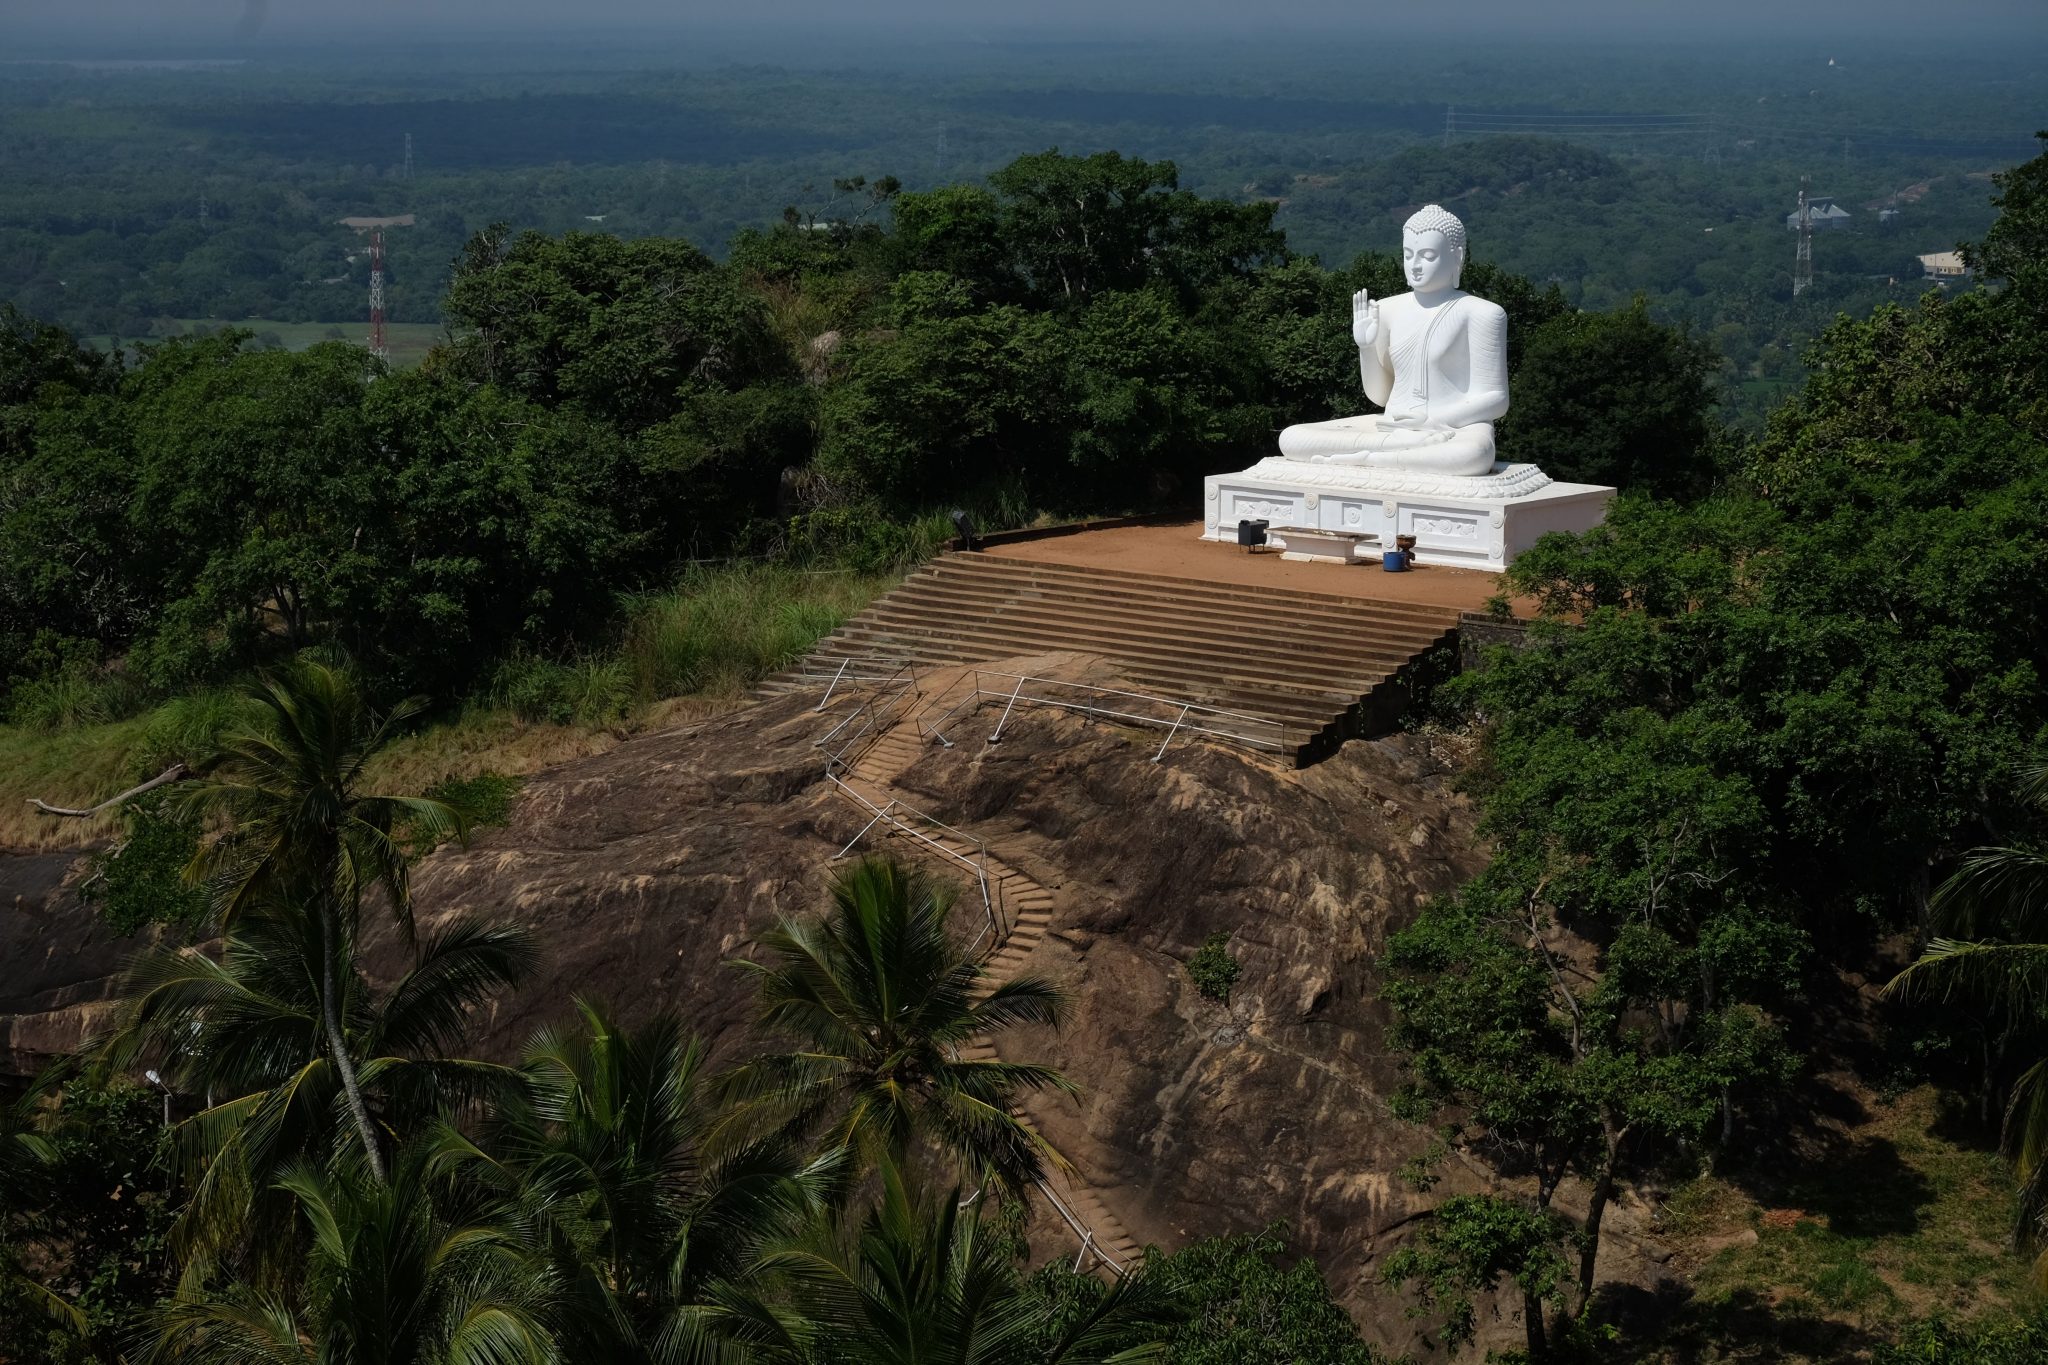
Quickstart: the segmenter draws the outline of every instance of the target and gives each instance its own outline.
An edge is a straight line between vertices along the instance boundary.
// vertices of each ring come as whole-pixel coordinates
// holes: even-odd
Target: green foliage
[[[450,778],[423,793],[426,798],[440,803],[455,811],[473,828],[504,826],[508,822],[512,802],[523,785],[523,779],[493,772],[484,772],[468,778]]]
[[[189,814],[169,808],[160,791],[129,801],[123,808],[125,839],[112,850],[92,856],[90,873],[81,887],[82,898],[98,906],[100,916],[116,934],[130,937],[151,924],[195,931],[205,923],[210,909],[205,889],[186,880],[185,871],[198,855],[200,826]]]
[[[1208,937],[1184,963],[1184,969],[1202,995],[1227,1004],[1231,988],[1241,973],[1242,965],[1228,951],[1230,933],[1219,932]]]
[[[625,660],[615,658],[587,657],[566,662],[528,656],[514,656],[501,663],[492,676],[488,697],[527,722],[565,725],[606,726],[622,719],[632,701],[631,680]]]
[[[2014,1158],[2023,1190],[2015,1228],[2016,1243],[2048,1258],[2048,1058],[2042,1058],[2041,1003],[2048,976],[2048,858],[2048,764],[2036,762],[2023,771],[2017,794],[2032,808],[2025,833],[2009,845],[1975,848],[1964,854],[1933,900],[1936,923],[1945,933],[1970,935],[1969,939],[1935,937],[1918,957],[1886,987],[1886,995],[1903,1000],[1963,1001],[1995,1011],[2004,1040],[2033,1053],[2032,1061],[2013,1083],[2005,1117],[2004,1143]]]
[[[178,762],[196,770],[207,766],[219,753],[225,735],[248,726],[255,718],[248,696],[228,689],[204,689],[169,699],[150,713],[138,749],[138,776],[152,776]]]
[[[757,1359],[775,1365],[896,1365],[909,1360],[1039,1360],[1049,1365],[1134,1365],[1161,1360],[1158,1337],[1173,1308],[1146,1272],[1124,1278],[1085,1299],[1052,1300],[1026,1286],[1000,1235],[991,1235],[979,1201],[963,1203],[960,1189],[924,1191],[892,1161],[882,1168],[880,1200],[835,1225],[821,1220],[791,1251],[790,1311],[775,1316],[750,1304],[744,1311]]]
[[[1718,362],[1710,346],[1685,332],[1655,322],[1640,297],[1631,308],[1610,313],[1565,313],[1540,325],[1524,344],[1512,374],[1513,408],[1500,427],[1500,459],[1534,463],[1555,479],[1608,485],[1668,497],[1692,498],[1706,491],[1715,477],[1708,419],[1715,396],[1709,382]]]
[[[127,1337],[135,1311],[171,1289],[177,1267],[166,1251],[174,1207],[166,1192],[169,1181],[168,1142],[159,1095],[134,1082],[73,1077],[55,1089],[53,1105],[33,1107],[41,1147],[32,1173],[0,1166],[9,1187],[0,1197],[0,1355],[24,1365],[83,1365],[105,1359]],[[17,1281],[8,1274],[22,1260],[34,1266],[33,1282]],[[53,1312],[50,1293],[63,1305]]]
[[[721,569],[693,568],[670,590],[630,601],[623,654],[632,696],[641,703],[684,694],[734,695],[800,660],[821,639],[858,611],[889,581],[860,574],[813,572],[777,566],[736,565]]]
[[[1474,1296],[1489,1293],[1503,1278],[1513,1283],[1523,1299],[1532,1358],[1542,1359],[1544,1337],[1542,1315],[1546,1307],[1564,1304],[1572,1270],[1564,1249],[1572,1242],[1570,1227],[1555,1214],[1530,1208],[1526,1203],[1491,1195],[1466,1195],[1449,1198],[1435,1208],[1415,1244],[1394,1253],[1380,1272],[1387,1284],[1412,1284],[1420,1310],[1432,1310],[1443,1318],[1442,1341],[1452,1348],[1470,1341],[1475,1333]]]
[[[734,1075],[737,1092],[756,1101],[763,1114],[850,1152],[869,1166],[903,1162],[932,1146],[976,1184],[1021,1197],[1046,1166],[1064,1162],[1039,1133],[1016,1117],[1016,1105],[1027,1092],[1073,1093],[1072,1083],[1047,1066],[959,1055],[969,1041],[1024,1025],[1059,1026],[1068,1014],[1066,997],[1042,977],[1025,973],[985,986],[986,968],[947,932],[956,892],[924,872],[870,857],[843,872],[832,882],[833,908],[822,920],[785,921],[760,939],[763,960],[735,960],[758,981],[763,1027],[797,1044],[796,1050],[755,1058]]]
[[[2048,1355],[2048,1321],[2038,1317],[2027,1320],[1995,1319],[1972,1323],[1935,1318],[1912,1324],[1897,1340],[1879,1345],[1872,1356],[1873,1365],[2027,1365]]]
[[[556,1287],[540,1261],[509,1226],[476,1218],[433,1198],[436,1148],[423,1142],[401,1150],[389,1182],[354,1163],[333,1167],[307,1162],[287,1169],[279,1185],[297,1204],[305,1247],[303,1272],[276,1292],[245,1283],[189,1288],[155,1314],[157,1358],[186,1362],[361,1360],[409,1365],[552,1365],[561,1358],[547,1323]]]
[[[1167,1365],[1292,1365],[1303,1360],[1333,1365],[1375,1365],[1384,1358],[1360,1341],[1351,1317],[1334,1302],[1313,1258],[1291,1259],[1284,1227],[1276,1225],[1254,1234],[1207,1239],[1147,1262],[1147,1273],[1156,1277],[1181,1302],[1188,1317],[1171,1328],[1168,1337]]]

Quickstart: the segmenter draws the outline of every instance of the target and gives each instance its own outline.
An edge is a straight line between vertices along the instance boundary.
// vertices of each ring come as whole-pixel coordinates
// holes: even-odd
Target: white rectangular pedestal
[[[1376,557],[1383,549],[1394,549],[1396,535],[1414,535],[1416,563],[1499,571],[1544,534],[1556,531],[1579,533],[1601,524],[1614,487],[1553,482],[1515,497],[1477,497],[1338,488],[1291,482],[1284,474],[1243,472],[1206,478],[1203,539],[1236,543],[1237,523],[1246,518],[1270,523],[1269,539],[1289,554],[1337,562]],[[1315,535],[1316,530],[1371,535],[1348,552],[1344,538]],[[1288,544],[1288,526],[1307,532]]]

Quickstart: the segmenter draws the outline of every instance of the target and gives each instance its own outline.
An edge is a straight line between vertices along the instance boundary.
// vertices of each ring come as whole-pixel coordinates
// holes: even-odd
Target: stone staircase
[[[1345,739],[1390,729],[1407,701],[1406,672],[1455,635],[1459,614],[1454,608],[1377,601],[1263,586],[1225,584],[1017,559],[990,552],[942,554],[818,644],[803,666],[763,682],[766,695],[803,685],[847,662],[928,667],[989,662],[1022,655],[1072,650],[1108,657],[1138,687],[1177,702],[1195,702],[1253,716],[1280,726],[1277,748],[1302,765],[1326,755]]]
[[[972,863],[986,879],[996,933],[984,962],[988,990],[1019,973],[1050,927],[1054,895],[1043,884],[957,832],[930,825],[914,825],[919,836],[899,841],[911,853],[956,878]],[[1077,1268],[1106,1266],[1116,1273],[1136,1265],[1142,1249],[1097,1193],[1077,1175],[1049,1171],[1040,1189],[1053,1211],[1083,1241]],[[841,776],[846,796],[868,812],[887,808],[899,797],[892,784],[921,754],[920,721],[934,699],[921,697],[888,713],[894,718],[887,728],[860,747]],[[959,1054],[966,1060],[995,1060],[999,1055],[988,1036],[974,1038]],[[903,827],[885,820],[870,828],[878,839]],[[980,900],[980,886],[969,886],[966,899]],[[1030,1117],[1019,1109],[1015,1116],[1029,1127]]]

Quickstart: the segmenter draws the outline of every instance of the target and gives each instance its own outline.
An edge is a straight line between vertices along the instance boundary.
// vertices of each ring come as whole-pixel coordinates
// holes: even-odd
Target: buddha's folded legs
[[[1495,460],[1494,432],[1490,422],[1446,430],[1428,430],[1383,426],[1377,414],[1289,426],[1281,432],[1279,443],[1283,457],[1316,463],[1361,465],[1371,468],[1400,469],[1459,476],[1476,476],[1490,473]]]

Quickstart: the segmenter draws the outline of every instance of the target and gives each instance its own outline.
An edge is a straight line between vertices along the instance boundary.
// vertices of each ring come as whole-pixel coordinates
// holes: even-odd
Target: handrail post
[[[1027,678],[1019,677],[1007,703],[1003,714],[987,742],[992,745],[997,742]]]
[[[1091,1227],[1084,1235],[1081,1248],[1077,1256],[1072,1273],[1080,1274],[1088,1256],[1093,1250],[1094,1233]]]
[[[828,704],[841,678],[852,662],[850,657],[843,660],[819,704],[813,709],[817,712],[822,712]]]
[[[842,858],[855,847],[873,826],[887,817],[888,811],[897,803],[892,799],[888,804],[876,811],[875,815],[861,829],[847,845],[834,855],[832,862]]]
[[[1192,702],[1183,705],[1179,716],[1158,750],[1153,757],[1151,761],[1156,764],[1162,758],[1175,735],[1192,707]]]
[[[994,948],[999,951],[1007,933],[996,905],[1000,898],[1000,890],[991,888],[986,863],[986,845],[982,844],[977,851],[977,871],[984,902],[985,912],[993,939]]]

